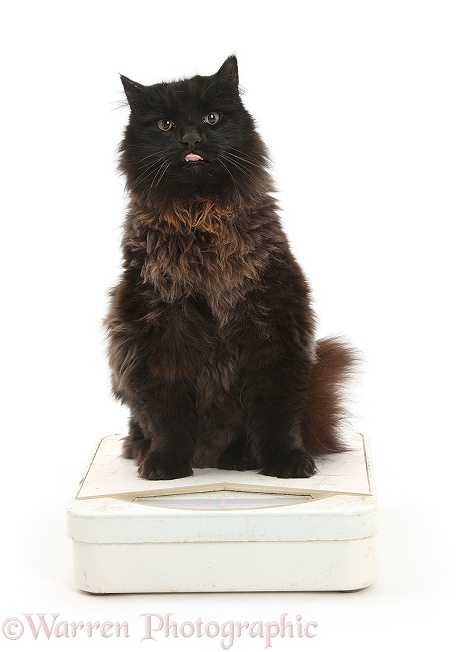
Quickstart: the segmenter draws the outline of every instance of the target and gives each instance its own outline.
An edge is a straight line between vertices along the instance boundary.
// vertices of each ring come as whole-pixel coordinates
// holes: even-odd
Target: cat
[[[130,408],[129,432],[123,444],[123,456],[136,460],[139,476],[153,481],[190,476],[195,468],[212,467],[235,470],[257,470],[262,474],[285,478],[308,477],[316,472],[315,457],[344,450],[339,428],[343,419],[343,386],[356,366],[355,352],[339,338],[315,339],[315,317],[310,304],[310,289],[301,268],[293,256],[281,225],[268,166],[268,153],[240,96],[237,59],[231,55],[215,74],[146,86],[120,76],[131,113],[120,148],[120,169],[124,173],[130,200],[122,241],[123,269],[119,284],[111,291],[110,310],[105,322],[109,343],[109,357],[114,395]]]

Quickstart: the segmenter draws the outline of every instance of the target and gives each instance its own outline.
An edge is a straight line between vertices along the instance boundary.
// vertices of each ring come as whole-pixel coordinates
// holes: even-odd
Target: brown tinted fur
[[[327,453],[338,452],[345,449],[339,436],[347,414],[346,410],[344,393],[346,380],[355,373],[359,359],[358,354],[339,338],[326,338],[317,341],[316,357],[318,361],[312,366],[306,405],[304,416],[305,447],[314,457]]]
[[[123,454],[136,460],[142,478],[165,479],[192,474],[192,467],[214,466],[231,469],[260,469],[262,473],[284,477],[306,477],[315,472],[314,457],[343,449],[338,430],[343,418],[342,385],[354,367],[354,355],[341,341],[333,339],[315,342],[315,318],[310,306],[309,289],[303,273],[291,253],[276,210],[270,178],[266,170],[266,151],[237,94],[237,64],[232,56],[215,75],[146,88],[122,78],[132,111],[122,148],[122,165],[131,199],[123,237],[123,275],[113,292],[107,324],[114,393],[131,408],[130,429]],[[207,111],[220,111],[218,124],[210,127],[203,119]],[[205,161],[185,164],[185,154],[197,149]],[[154,126],[158,118],[175,121],[166,134]]]

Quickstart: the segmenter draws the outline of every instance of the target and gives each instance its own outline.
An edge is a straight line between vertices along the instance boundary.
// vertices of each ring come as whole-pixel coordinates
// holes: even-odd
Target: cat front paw
[[[313,458],[307,453],[300,449],[294,449],[289,451],[276,453],[268,457],[263,461],[261,474],[281,478],[306,478],[312,476],[316,471],[316,467]]]
[[[193,475],[193,471],[190,465],[180,460],[173,460],[168,457],[156,452],[149,452],[138,466],[138,473],[141,478],[149,480],[169,480]]]

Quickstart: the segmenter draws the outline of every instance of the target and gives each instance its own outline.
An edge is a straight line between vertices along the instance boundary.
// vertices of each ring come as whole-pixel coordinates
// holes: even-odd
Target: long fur
[[[315,472],[315,457],[344,449],[339,430],[344,417],[343,386],[355,367],[355,353],[339,339],[315,340],[315,317],[311,307],[309,287],[281,227],[267,165],[267,152],[238,93],[237,61],[231,56],[215,75],[146,86],[121,78],[132,111],[121,147],[121,163],[131,200],[123,234],[123,274],[111,294],[110,310],[106,321],[114,394],[130,407],[130,427],[123,454],[136,460],[141,477],[158,480],[190,475],[193,467],[216,467],[230,469],[259,469],[262,473],[282,477],[306,477]],[[196,163],[185,160],[189,152],[201,155],[202,160]],[[163,119],[170,128],[164,132],[158,125]]]

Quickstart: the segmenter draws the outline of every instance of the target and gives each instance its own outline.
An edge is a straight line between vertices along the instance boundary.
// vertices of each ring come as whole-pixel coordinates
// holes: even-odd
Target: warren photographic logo
[[[4,620],[1,626],[1,633],[4,639],[15,640],[26,638],[39,641],[64,638],[127,638],[134,637],[141,642],[147,640],[158,641],[164,639],[189,639],[202,638],[218,640],[221,649],[230,650],[237,640],[246,638],[259,639],[264,649],[273,648],[276,640],[282,638],[311,639],[316,636],[317,623],[311,620],[305,621],[300,614],[291,619],[288,613],[284,613],[275,621],[225,621],[221,623],[213,620],[207,622],[201,618],[179,622],[172,613],[161,614],[157,613],[144,613],[139,616],[139,623],[132,626],[127,622],[70,620],[62,618],[59,613],[25,613],[18,617],[11,617]]]

